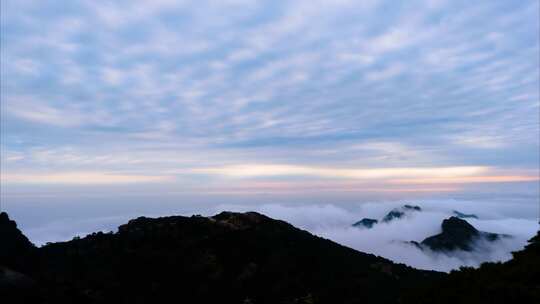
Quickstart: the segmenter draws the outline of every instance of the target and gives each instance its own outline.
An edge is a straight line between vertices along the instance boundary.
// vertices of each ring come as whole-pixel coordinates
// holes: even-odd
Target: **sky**
[[[210,1],[48,1],[2,0],[1,5],[1,147],[0,172],[2,208],[14,213],[26,225],[42,222],[41,218],[66,217],[62,210],[69,209],[69,217],[92,215],[109,216],[183,210],[196,211],[199,205],[237,201],[241,203],[293,202],[342,203],[379,199],[438,198],[523,198],[532,204],[539,204],[539,1],[515,1],[344,1],[256,1],[234,0]]]

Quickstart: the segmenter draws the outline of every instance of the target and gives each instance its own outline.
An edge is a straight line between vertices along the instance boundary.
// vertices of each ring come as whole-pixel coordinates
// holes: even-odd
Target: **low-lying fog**
[[[486,261],[504,261],[511,258],[511,252],[522,249],[538,229],[538,204],[517,202],[492,202],[457,200],[413,200],[409,201],[375,202],[371,203],[323,204],[276,204],[272,203],[250,204],[234,204],[230,203],[192,206],[186,209],[150,210],[136,210],[130,213],[119,212],[110,216],[96,215],[88,215],[84,218],[64,216],[60,220],[28,223],[18,222],[22,230],[35,244],[40,245],[50,241],[70,240],[75,235],[83,235],[96,231],[109,231],[137,216],[162,216],[176,214],[190,215],[195,214],[212,215],[221,211],[256,211],[277,219],[281,219],[312,233],[364,252],[371,253],[418,268],[448,271],[464,266],[477,266]],[[512,235],[512,238],[505,238],[489,244],[478,244],[473,252],[455,252],[451,255],[419,249],[403,242],[414,240],[420,242],[425,238],[441,232],[441,222],[452,215],[453,210],[477,215],[478,219],[469,218],[465,219],[478,230]],[[410,212],[405,217],[386,223],[380,223],[381,218],[391,210],[405,204],[417,205],[422,208],[422,212]],[[380,222],[371,229],[356,228],[350,225],[363,218],[377,218]]]
[[[254,209],[272,217],[282,219],[315,234],[361,251],[371,253],[418,268],[448,271],[464,266],[477,266],[486,261],[504,261],[511,258],[511,252],[522,249],[538,229],[538,221],[530,217],[538,212],[533,208],[522,208],[525,206],[506,203],[491,203],[448,200],[444,201],[369,203],[361,204],[357,210],[350,210],[333,205],[301,206],[289,206],[268,204],[256,208],[233,205],[220,206],[219,210],[234,210],[241,211]],[[465,219],[480,231],[508,234],[513,238],[504,238],[491,243],[477,243],[474,252],[456,251],[451,254],[437,253],[427,249],[423,251],[405,242],[413,240],[420,242],[427,237],[440,233],[442,220],[453,215],[453,210],[477,215],[479,219],[469,218]],[[420,205],[422,212],[409,212],[405,217],[381,224],[380,219],[393,208],[408,204]],[[364,217],[378,219],[380,223],[369,229],[352,227],[351,225]]]

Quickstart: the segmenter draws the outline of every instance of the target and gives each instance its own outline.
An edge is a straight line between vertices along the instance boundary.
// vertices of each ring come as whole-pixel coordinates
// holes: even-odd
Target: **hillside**
[[[525,250],[514,253],[514,259],[505,263],[485,263],[479,269],[465,268],[448,274],[418,270],[369,254],[362,253],[308,233],[289,224],[254,212],[240,213],[224,212],[211,217],[193,216],[189,217],[137,218],[120,227],[116,233],[95,233],[85,237],[35,248],[4,213],[0,218],[0,240],[2,252],[0,263],[0,303],[168,303],[171,299],[183,303],[506,303],[513,301],[520,303],[534,303],[540,301],[540,235],[535,236]]]
[[[441,277],[440,273],[418,270],[369,254],[362,253],[308,233],[282,221],[275,220],[254,212],[242,213],[224,212],[212,217],[193,216],[189,217],[176,216],[153,219],[141,217],[119,227],[118,233],[97,233],[67,242],[50,244],[38,249],[35,259],[37,266],[26,274],[37,282],[38,301],[60,303],[165,303],[170,297],[185,303],[395,303],[404,290]]]
[[[16,222],[9,219],[7,213],[1,211],[0,216],[0,242],[1,246],[0,251],[0,264],[11,267],[24,270],[28,266],[29,255],[32,255],[36,248],[34,246],[28,239],[18,228]]]

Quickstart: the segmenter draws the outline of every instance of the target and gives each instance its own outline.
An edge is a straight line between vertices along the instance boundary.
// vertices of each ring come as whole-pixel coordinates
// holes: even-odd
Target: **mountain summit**
[[[72,241],[49,244],[38,249],[36,260],[38,266],[26,273],[39,284],[38,295],[43,302],[67,303],[166,303],[172,298],[188,303],[396,303],[402,290],[441,277],[440,272],[422,271],[369,254],[359,252],[301,230],[283,221],[273,219],[255,212],[238,213],[223,212],[210,217],[196,216],[173,216],[158,218],[140,217],[120,226],[117,233],[95,233]]]
[[[453,216],[444,220],[441,225],[442,231],[441,233],[427,238],[422,241],[421,244],[426,246],[435,251],[449,251],[458,250],[471,251],[475,242],[479,240],[494,241],[499,239],[502,235],[486,232],[479,231],[465,220]]]
[[[395,208],[391,210],[388,214],[386,214],[382,220],[382,222],[388,222],[401,218],[406,214],[411,212],[415,212],[422,211],[421,207],[413,205],[410,205],[406,204],[399,208]]]
[[[538,293],[538,264],[540,260],[537,236],[525,250],[514,255],[515,259],[503,264],[484,264],[480,270],[466,269],[449,274],[418,270],[369,254],[359,252],[301,230],[283,221],[273,219],[255,212],[240,213],[223,212],[210,217],[196,216],[173,216],[158,218],[139,217],[119,227],[116,233],[95,233],[66,242],[52,243],[36,249],[5,214],[1,214],[0,231],[2,246],[16,249],[9,252],[31,253],[23,256],[26,268],[12,268],[17,264],[5,265],[10,260],[0,259],[0,302],[13,304],[22,303],[83,303],[87,304],[124,303],[168,303],[172,300],[184,303],[294,303],[299,304],[328,303],[480,303],[488,295],[490,303],[505,303],[517,298],[519,303],[537,303],[540,297]],[[482,233],[458,219],[450,218],[443,223],[443,235],[454,234],[474,237]]]

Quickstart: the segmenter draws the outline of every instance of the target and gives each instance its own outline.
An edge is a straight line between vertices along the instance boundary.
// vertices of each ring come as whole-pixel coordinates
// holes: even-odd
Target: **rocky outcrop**
[[[466,221],[457,217],[451,217],[442,221],[441,225],[442,231],[441,233],[424,239],[420,244],[429,248],[434,251],[452,251],[456,250],[471,251],[475,243],[480,240],[493,241],[497,240],[502,237],[508,237],[505,235],[501,235],[493,233],[479,231]]]
[[[398,208],[394,208],[389,212],[382,218],[381,222],[387,223],[397,219],[401,218],[407,214],[413,212],[418,212],[422,210],[421,207],[414,205],[410,205],[406,204]],[[365,228],[370,229],[375,225],[379,223],[379,221],[375,219],[369,218],[364,218],[361,220],[356,222],[351,226],[358,228]]]
[[[378,220],[369,218],[363,218],[363,219],[353,224],[352,226],[358,228],[365,228],[369,229],[373,227],[374,225],[378,223]]]
[[[407,205],[401,206],[403,207],[392,209],[389,213],[385,215],[381,222],[383,222],[387,223],[396,219],[402,218],[404,216],[408,213],[421,211],[421,209],[419,206]]]

